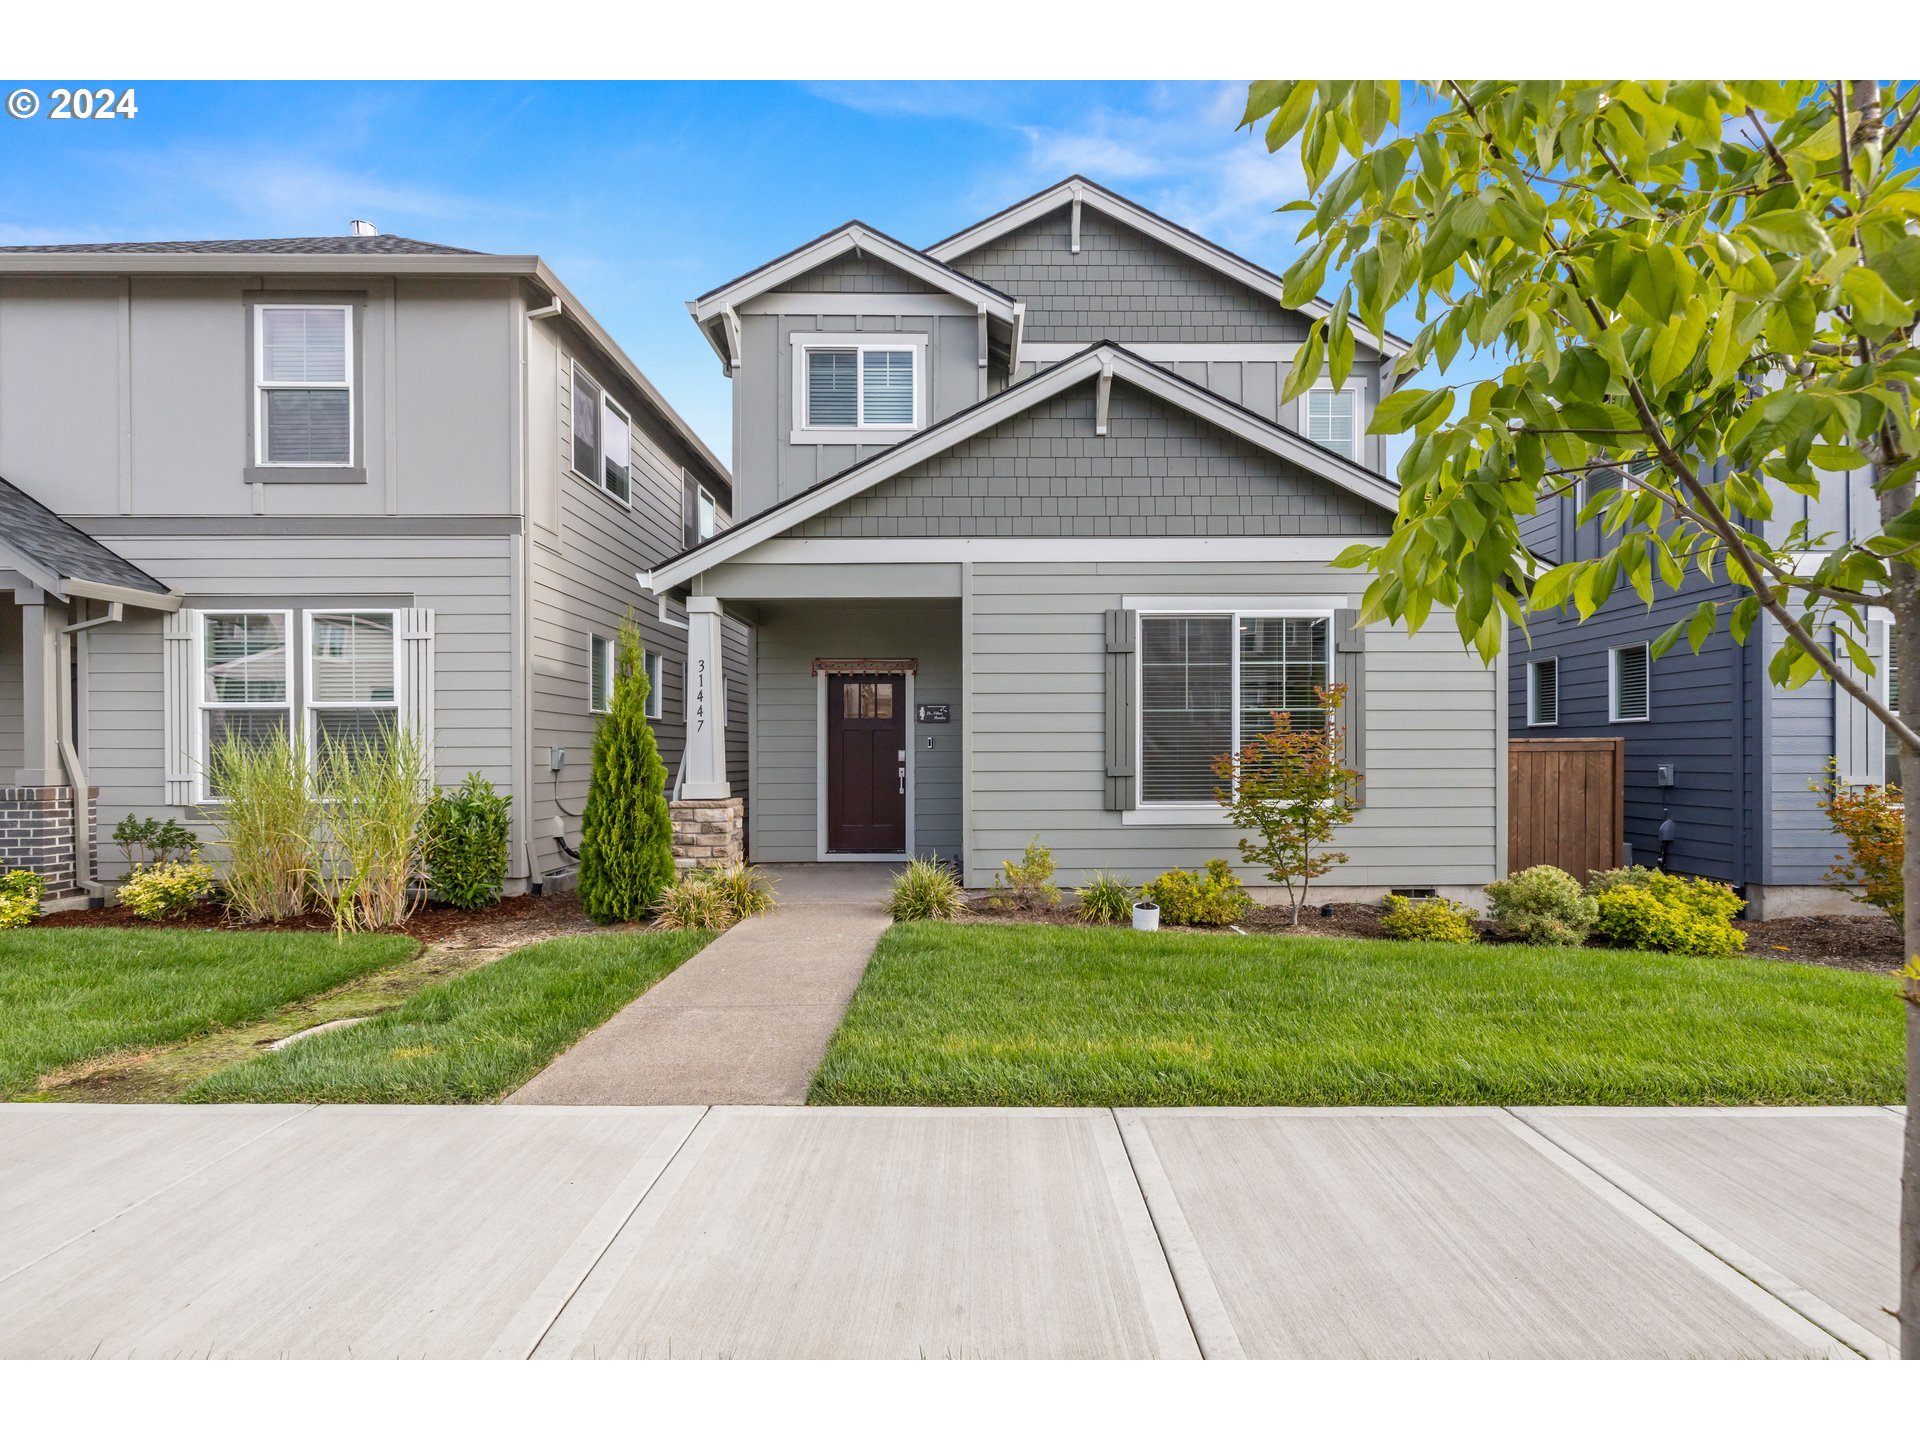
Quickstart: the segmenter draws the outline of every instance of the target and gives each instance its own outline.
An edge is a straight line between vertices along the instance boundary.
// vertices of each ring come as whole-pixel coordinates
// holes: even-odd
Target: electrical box
[[[1656,766],[1656,784],[1661,787],[1671,787],[1676,783],[1675,776],[1676,766],[1670,762]]]

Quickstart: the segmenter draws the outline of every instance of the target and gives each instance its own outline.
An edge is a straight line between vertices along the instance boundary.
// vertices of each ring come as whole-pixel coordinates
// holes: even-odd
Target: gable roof
[[[170,588],[65,520],[15,486],[0,477],[0,561],[8,560],[36,584],[58,597],[89,596],[171,610],[179,606],[179,597]]]
[[[1390,482],[1363,466],[1130,351],[1115,341],[1104,340],[934,425],[670,559],[640,578],[647,589],[662,595],[707,570],[1041,402],[1100,376],[1117,377],[1138,389],[1174,405],[1389,511],[1398,512],[1398,491]]]
[[[336,236],[174,241],[148,241],[0,246],[0,254],[134,255],[141,254],[388,255],[473,255],[485,253],[394,235],[383,234],[368,236]]]
[[[925,249],[926,254],[947,264],[1068,204],[1087,205],[1218,271],[1279,303],[1284,292],[1282,277],[1180,225],[1076,173]],[[1408,352],[1411,342],[1387,332],[1377,337],[1355,322],[1352,328],[1357,340],[1389,357]],[[1333,306],[1318,297],[1291,307],[1316,319],[1330,314]]]
[[[733,323],[725,317],[737,306],[845,254],[855,252],[876,257],[928,285],[985,311],[990,320],[1010,330],[1022,306],[1014,297],[858,220],[852,220],[686,303],[688,309],[722,361],[731,370],[737,363],[737,337],[720,333]]]

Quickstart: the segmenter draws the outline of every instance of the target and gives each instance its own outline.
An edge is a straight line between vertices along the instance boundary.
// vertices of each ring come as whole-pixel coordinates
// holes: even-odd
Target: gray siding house
[[[1792,691],[1772,684],[1767,669],[1783,638],[1778,623],[1764,616],[1742,648],[1719,626],[1697,656],[1684,642],[1653,661],[1649,646],[1666,629],[1707,598],[1730,605],[1746,592],[1690,571],[1680,592],[1658,592],[1651,608],[1626,590],[1580,625],[1571,616],[1541,615],[1510,635],[1509,716],[1513,736],[1618,736],[1624,740],[1624,839],[1634,862],[1722,880],[1742,889],[1754,919],[1859,908],[1824,882],[1841,848],[1824,820],[1813,787],[1833,758],[1847,784],[1898,783],[1898,754],[1881,723],[1857,701],[1823,678]],[[1878,532],[1878,501],[1865,471],[1823,476],[1822,495],[1815,501],[1774,484],[1770,538],[1780,541],[1797,522],[1834,544]],[[1601,552],[1601,518],[1577,518],[1598,491],[1584,488],[1549,499],[1522,526],[1522,540],[1548,564],[1589,558]],[[1876,619],[1869,646],[1881,695],[1893,681],[1889,627]],[[1601,471],[1594,486],[1617,487],[1619,478]]]
[[[1333,893],[1376,895],[1388,887],[1471,893],[1503,872],[1505,831],[1504,676],[1467,655],[1444,617],[1418,636],[1355,623],[1364,578],[1329,563],[1357,539],[1388,534],[1398,500],[1367,422],[1396,339],[1364,335],[1352,378],[1281,404],[1283,380],[1319,306],[1286,309],[1277,276],[1089,181],[1076,176],[923,250],[855,220],[689,302],[734,387],[735,526],[654,567],[643,581],[662,600],[687,606],[689,674],[719,671],[728,621],[749,627],[747,848],[756,861],[874,860],[937,854],[979,886],[1038,834],[1071,882],[1104,867],[1139,878],[1236,854],[1208,763],[1281,709],[1309,711],[1318,683],[1350,687],[1350,746],[1367,782]],[[710,730],[689,742],[683,794],[719,808],[736,804],[739,786]]]
[[[635,574],[723,529],[734,506],[729,472],[538,257],[488,255],[374,233],[358,223],[350,237],[0,248],[0,868],[26,863],[48,875],[55,898],[102,894],[119,872],[99,834],[130,813],[206,821],[205,759],[215,736],[295,726],[310,739],[396,722],[430,733],[443,783],[477,770],[515,798],[509,872],[514,889],[564,882],[571,870],[609,644],[624,613],[637,616],[657,683],[657,729],[669,766],[678,769],[686,729],[685,616],[641,593]],[[713,761],[738,785],[746,784],[745,685]],[[716,664],[744,676],[745,632],[736,624],[718,634]]]

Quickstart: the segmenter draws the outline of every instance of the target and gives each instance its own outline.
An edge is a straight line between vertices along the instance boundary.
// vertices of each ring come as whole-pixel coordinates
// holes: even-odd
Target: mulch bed
[[[1884,915],[1799,917],[1768,921],[1735,921],[1748,937],[1746,954],[1755,958],[1778,959],[1887,974],[1898,971],[1904,963],[1904,943],[1900,928]],[[1344,939],[1389,939],[1381,924],[1383,906],[1365,903],[1338,903],[1324,908],[1314,904],[1303,910],[1297,931],[1292,925],[1290,908],[1282,905],[1256,906],[1236,924],[1239,930],[1253,934],[1311,935]],[[960,918],[961,923],[1037,923],[1086,927],[1087,923],[1068,902],[1056,908],[998,909],[984,896],[969,897],[969,911]],[[1476,923],[1483,941],[1504,943],[1487,922]],[[1607,948],[1598,939],[1589,941],[1590,948]],[[1163,930],[1192,930],[1163,924]],[[1193,933],[1224,933],[1216,930]]]
[[[398,931],[424,943],[483,943],[491,946],[513,943],[518,935],[530,939],[593,929],[573,893],[509,896],[490,908],[471,912],[431,902],[418,909]],[[330,931],[334,928],[324,912],[318,911],[271,924],[235,923],[218,905],[202,904],[174,919],[162,922],[140,920],[121,906],[53,912],[34,922],[36,928],[79,928],[99,926],[244,932],[287,931]]]

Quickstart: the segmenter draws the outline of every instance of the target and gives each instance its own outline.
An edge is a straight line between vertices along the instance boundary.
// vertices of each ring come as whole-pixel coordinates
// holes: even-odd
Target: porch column
[[[21,664],[22,732],[21,767],[14,773],[13,784],[25,786],[46,786],[66,783],[58,752],[60,733],[62,669],[59,665],[65,609],[57,602],[51,601],[43,594],[33,599],[21,598]]]
[[[688,646],[685,692],[686,714],[686,746],[681,795],[686,801],[729,799],[722,704],[722,606],[718,599],[695,595],[687,600]]]

